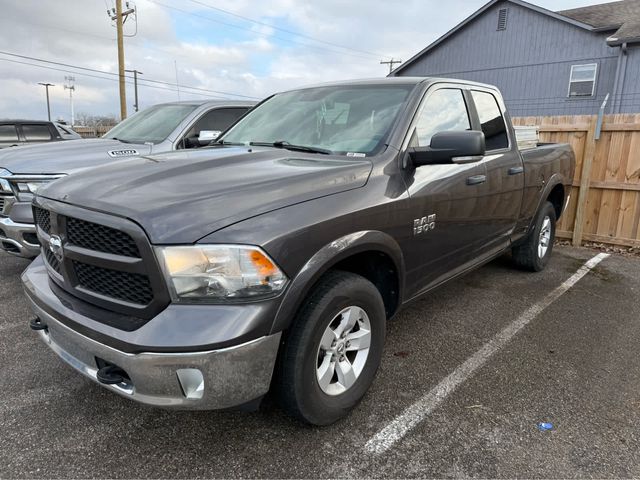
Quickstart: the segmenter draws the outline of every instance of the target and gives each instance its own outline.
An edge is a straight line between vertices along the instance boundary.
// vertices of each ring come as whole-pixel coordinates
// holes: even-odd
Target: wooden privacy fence
[[[640,114],[604,115],[600,138],[596,139],[597,116],[518,117],[513,119],[514,125],[539,125],[540,142],[555,142],[570,143],[576,155],[576,168],[569,207],[558,224],[557,236],[561,238],[571,238],[578,247],[584,240],[635,247],[640,246],[639,220],[640,216]]]
[[[73,128],[76,132],[84,138],[92,138],[101,137],[111,129],[114,125],[101,125],[99,126],[90,127],[88,126],[77,126]]]

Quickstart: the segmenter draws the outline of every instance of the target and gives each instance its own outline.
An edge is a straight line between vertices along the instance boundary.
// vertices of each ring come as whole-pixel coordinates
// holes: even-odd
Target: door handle
[[[508,169],[508,175],[516,175],[520,174],[524,172],[524,168],[521,166],[519,167],[513,167]]]
[[[485,183],[486,179],[486,175],[476,175],[474,176],[468,177],[466,181],[466,184],[470,186],[473,185],[482,184],[480,183]]]

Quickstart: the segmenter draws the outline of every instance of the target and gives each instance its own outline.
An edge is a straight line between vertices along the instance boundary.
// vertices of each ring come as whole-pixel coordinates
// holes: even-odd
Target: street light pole
[[[37,84],[44,86],[46,90],[47,111],[48,113],[48,121],[51,121],[50,105],[49,96],[49,87],[51,86],[55,86],[54,84],[48,83],[44,83],[40,82]]]

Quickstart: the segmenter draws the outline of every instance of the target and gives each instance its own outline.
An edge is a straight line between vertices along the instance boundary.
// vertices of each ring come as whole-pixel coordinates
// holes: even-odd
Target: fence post
[[[582,241],[586,207],[589,193],[590,182],[592,166],[596,150],[596,130],[598,126],[598,115],[592,115],[587,134],[582,166],[581,176],[578,197],[577,207],[573,232],[572,244],[577,247],[581,246]]]

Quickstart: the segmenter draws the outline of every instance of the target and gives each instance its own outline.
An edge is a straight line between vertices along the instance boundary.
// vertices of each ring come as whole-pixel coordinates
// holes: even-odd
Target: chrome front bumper
[[[0,217],[0,248],[5,251],[11,254],[27,258],[35,258],[40,252],[40,245],[28,242],[25,238],[25,234],[31,234],[35,239],[36,231],[35,224],[23,223],[19,223],[15,222],[8,217]]]
[[[28,297],[35,314],[47,328],[37,331],[40,338],[65,362],[84,375],[108,389],[123,396],[142,403],[167,408],[209,410],[230,408],[246,404],[263,396],[269,389],[280,340],[280,333],[264,337],[236,346],[210,351],[182,353],[126,353],[95,341],[80,334],[61,323],[38,306]],[[107,386],[98,380],[98,362],[106,362],[121,368],[129,376],[123,382]]]

